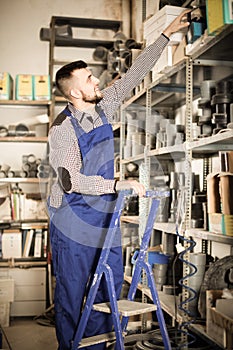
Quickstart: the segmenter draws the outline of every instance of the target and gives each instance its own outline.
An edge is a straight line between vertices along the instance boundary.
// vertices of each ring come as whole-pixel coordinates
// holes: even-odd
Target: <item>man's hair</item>
[[[68,86],[67,82],[72,78],[72,72],[77,69],[87,68],[87,64],[83,61],[81,60],[77,60],[79,61],[72,62],[62,67],[57,71],[55,79],[56,85],[57,87],[60,91],[65,97],[68,97],[68,92],[67,90]]]

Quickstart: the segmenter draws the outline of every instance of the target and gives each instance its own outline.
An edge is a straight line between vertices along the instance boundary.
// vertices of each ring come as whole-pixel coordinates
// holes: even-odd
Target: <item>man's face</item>
[[[76,86],[75,86],[80,92],[82,96],[83,101],[87,102],[96,103],[97,103],[104,97],[99,89],[99,79],[93,76],[91,71],[86,68],[82,68],[84,69],[75,70],[73,73],[76,79]]]

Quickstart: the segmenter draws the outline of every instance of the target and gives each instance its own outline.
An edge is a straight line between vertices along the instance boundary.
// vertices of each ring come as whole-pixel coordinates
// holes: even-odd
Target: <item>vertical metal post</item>
[[[49,70],[50,82],[50,86],[51,98],[52,102],[50,106],[50,112],[49,110],[50,118],[50,126],[53,122],[54,118],[55,99],[55,95],[53,92],[54,71],[54,58],[55,38],[55,34],[56,36],[55,29],[55,20],[53,16],[50,23],[50,27],[51,35],[49,45]]]
[[[192,121],[193,105],[192,107],[193,99],[193,68],[192,59],[188,58],[186,61],[186,119],[186,141],[188,142],[192,140]],[[192,188],[192,150],[186,150],[185,157],[185,218],[184,229],[186,230],[191,227],[191,210]],[[188,299],[189,295],[187,288],[184,287],[182,291],[182,302]],[[182,343],[187,344],[183,349],[188,349],[188,341],[186,333],[182,333]],[[183,267],[183,278],[189,274],[189,267],[184,262]],[[187,324],[189,320],[188,313],[184,312],[183,317],[183,324]],[[189,248],[189,243],[186,241],[184,241],[184,247],[185,249]],[[187,303],[183,303],[183,310],[188,310],[188,306]],[[188,253],[184,254],[184,259],[188,261]],[[187,286],[188,282],[185,278],[182,283]]]

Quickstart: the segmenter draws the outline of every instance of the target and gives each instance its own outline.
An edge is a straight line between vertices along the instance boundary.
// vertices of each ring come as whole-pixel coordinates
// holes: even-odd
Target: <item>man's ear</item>
[[[72,97],[76,98],[77,99],[81,98],[81,96],[82,96],[80,91],[77,89],[72,89],[70,93]]]

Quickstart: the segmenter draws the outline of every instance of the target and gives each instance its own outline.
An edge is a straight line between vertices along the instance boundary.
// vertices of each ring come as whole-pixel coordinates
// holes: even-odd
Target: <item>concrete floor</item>
[[[7,350],[57,350],[57,343],[55,333],[55,328],[52,326],[44,326],[40,324],[32,318],[28,317],[19,318],[19,317],[11,319],[9,327],[3,327],[2,338],[2,349]],[[5,338],[9,341],[7,342]],[[9,347],[8,342],[10,345]]]

